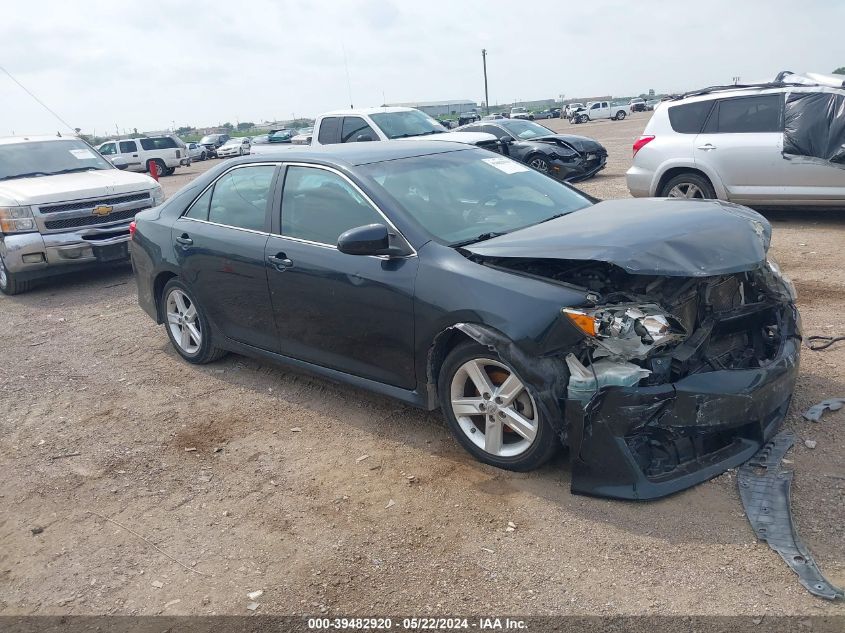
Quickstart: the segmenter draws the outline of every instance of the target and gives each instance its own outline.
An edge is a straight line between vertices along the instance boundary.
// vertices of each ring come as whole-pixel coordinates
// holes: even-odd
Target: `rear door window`
[[[321,144],[334,144],[340,142],[340,133],[341,117],[326,117],[320,122],[318,138],[318,142]]]
[[[715,120],[715,131],[712,125],[708,124],[708,129],[720,133],[756,133],[779,132],[783,131],[782,115],[784,98],[782,94],[774,94],[721,100],[711,116],[711,120]]]
[[[698,134],[702,129],[709,113],[713,106],[714,101],[708,100],[672,106],[668,110],[668,114],[671,127],[675,132],[689,134]]]
[[[234,169],[220,178],[215,184],[211,198],[208,217],[208,221],[229,226],[257,231],[266,231],[267,205],[276,168],[271,165],[258,165]]]
[[[122,141],[119,143],[120,149],[120,153],[134,153],[138,151],[136,143],[133,141]]]

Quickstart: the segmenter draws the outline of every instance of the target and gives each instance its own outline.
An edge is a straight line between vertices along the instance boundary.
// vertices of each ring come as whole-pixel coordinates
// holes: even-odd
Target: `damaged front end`
[[[771,262],[744,272],[698,277],[632,274],[612,264],[594,261],[502,259],[495,264],[526,275],[542,277],[588,289],[586,306],[562,308],[562,317],[585,335],[565,357],[569,372],[567,396],[560,405],[564,412],[566,439],[572,452],[572,492],[627,499],[649,499],[671,494],[714,476],[749,459],[776,432],[787,411],[798,372],[801,327],[791,284]]]

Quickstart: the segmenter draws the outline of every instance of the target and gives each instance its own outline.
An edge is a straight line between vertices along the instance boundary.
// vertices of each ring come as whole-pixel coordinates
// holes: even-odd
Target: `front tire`
[[[549,162],[547,158],[539,154],[535,154],[528,159],[528,165],[533,168],[543,173],[548,174],[550,170],[550,166]]]
[[[9,271],[6,266],[2,256],[0,256],[0,292],[10,296],[20,294],[29,291],[32,286],[32,280],[23,281],[17,278],[16,274]]]
[[[212,362],[224,356],[226,352],[213,345],[210,325],[203,311],[186,285],[177,279],[172,279],[164,286],[160,302],[168,335],[176,351],[187,361],[194,364],[204,364]]]
[[[438,382],[438,390],[441,406],[450,430],[460,444],[479,461],[503,469],[522,472],[536,469],[551,459],[561,446],[555,432],[538,407],[531,387],[523,382],[512,368],[486,347],[475,343],[463,343],[450,352],[442,365]]]
[[[206,152],[202,152],[200,156],[200,160],[202,161],[206,161],[208,157]]]
[[[715,191],[709,180],[704,176],[691,172],[687,172],[674,177],[665,183],[658,194],[659,197],[695,199],[716,199]]]

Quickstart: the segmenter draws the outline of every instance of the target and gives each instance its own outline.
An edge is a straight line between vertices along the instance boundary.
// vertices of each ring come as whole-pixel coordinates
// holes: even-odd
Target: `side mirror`
[[[128,167],[128,161],[121,157],[117,157],[117,156],[109,159],[113,166],[120,170],[126,170]]]
[[[388,229],[384,224],[370,224],[350,229],[339,236],[337,246],[338,250],[343,253],[353,255],[377,255],[400,256],[407,254],[402,248],[390,245]]]
[[[356,137],[356,142],[370,142],[376,140],[369,134],[364,133],[366,134],[361,134]]]

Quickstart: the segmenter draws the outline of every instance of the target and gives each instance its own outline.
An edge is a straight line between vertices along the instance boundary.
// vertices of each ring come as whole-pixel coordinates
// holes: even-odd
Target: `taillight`
[[[137,222],[133,221],[129,223],[129,239],[132,240],[136,231],[136,223]]]
[[[653,135],[645,135],[638,138],[633,145],[633,156],[635,156],[641,149],[656,137]]]

